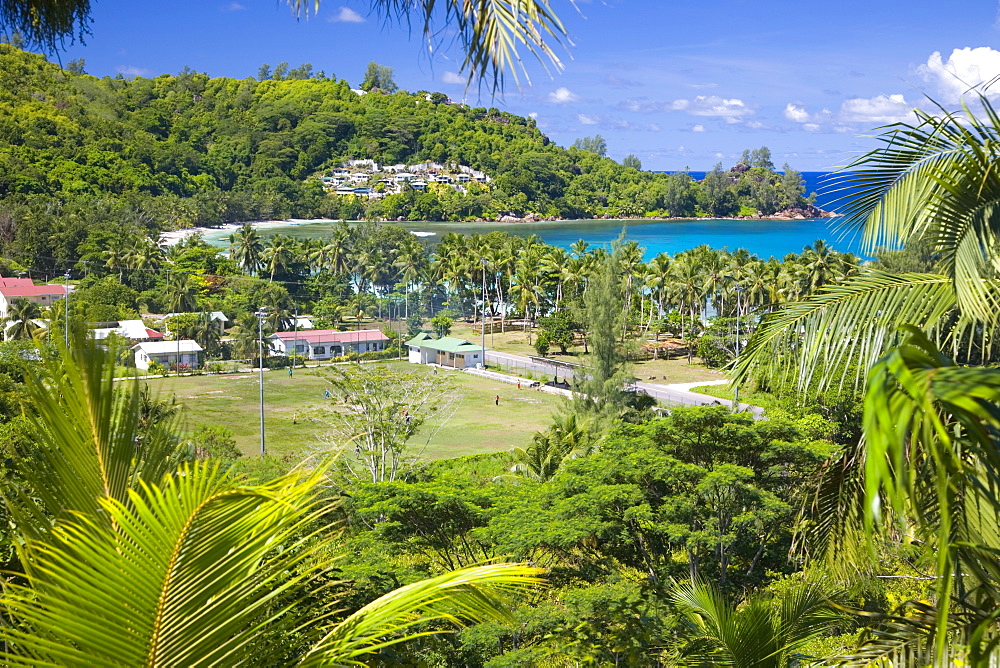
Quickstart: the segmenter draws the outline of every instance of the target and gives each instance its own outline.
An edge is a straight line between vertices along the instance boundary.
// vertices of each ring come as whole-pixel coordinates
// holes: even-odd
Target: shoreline
[[[626,218],[552,219],[545,218],[498,219],[479,219],[472,221],[411,221],[385,220],[376,222],[393,225],[423,224],[438,225],[474,225],[478,223],[508,225],[524,225],[550,223],[554,224],[569,223],[603,223],[614,221],[643,223],[647,222],[690,221],[706,221],[710,220],[731,221],[786,221],[811,219],[804,216],[738,216],[734,217],[660,217]],[[246,222],[250,222],[254,228],[262,230],[299,225],[346,222],[352,224],[367,222],[363,220],[347,220],[323,218],[309,219],[300,219],[293,218],[281,220],[247,221],[238,223],[225,223],[217,227],[195,227],[161,232],[159,240],[159,245],[172,246],[198,233],[202,234],[223,231],[233,231],[242,227]],[[413,233],[418,237],[434,236],[434,232]],[[826,212],[825,218],[836,218],[838,214]]]

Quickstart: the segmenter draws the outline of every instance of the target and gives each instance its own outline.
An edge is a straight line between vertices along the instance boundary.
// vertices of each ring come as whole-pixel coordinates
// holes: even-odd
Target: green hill
[[[86,238],[84,227],[118,222],[154,230],[257,219],[293,217],[455,219],[533,214],[564,217],[667,215],[727,215],[772,211],[803,201],[798,174],[775,175],[769,157],[749,170],[725,172],[720,168],[700,185],[684,174],[655,174],[624,166],[589,151],[558,147],[539,131],[534,120],[487,108],[450,104],[441,94],[356,94],[346,82],[300,66],[276,80],[214,78],[192,71],[149,78],[96,78],[79,71],[67,71],[37,55],[0,43],[0,191],[0,243],[24,252],[67,255]],[[377,200],[325,193],[317,177],[346,160],[365,158],[386,164],[430,161],[468,165],[493,177],[488,187],[473,187],[463,194],[446,188],[431,192],[407,192]],[[60,242],[38,240],[38,231],[64,236]],[[25,239],[22,230],[35,230]]]

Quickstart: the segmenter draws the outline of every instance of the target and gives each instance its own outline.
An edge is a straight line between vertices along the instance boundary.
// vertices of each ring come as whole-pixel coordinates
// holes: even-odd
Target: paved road
[[[692,406],[709,405],[732,405],[731,400],[719,399],[691,391],[691,387],[726,384],[728,381],[705,381],[703,382],[672,384],[664,384],[645,382],[636,382],[635,387],[667,405],[688,405]],[[559,379],[571,379],[573,375],[572,370],[556,365],[547,364],[526,356],[487,350],[485,360],[489,363],[512,367],[514,371],[523,370],[550,375],[558,374]],[[762,408],[741,403],[740,410],[751,412],[758,415],[764,414]]]

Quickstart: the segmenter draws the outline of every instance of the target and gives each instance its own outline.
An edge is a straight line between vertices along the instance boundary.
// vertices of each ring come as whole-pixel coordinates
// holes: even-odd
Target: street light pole
[[[65,281],[64,311],[65,322],[64,323],[64,341],[66,349],[69,350],[69,285],[70,271],[67,269],[64,275]]]
[[[483,300],[481,313],[482,317],[481,326],[482,368],[486,370],[485,339],[485,320],[486,298],[486,261],[485,256],[481,256],[482,278],[482,298]]]
[[[264,381],[263,372],[264,368],[263,359],[263,324],[266,314],[265,309],[261,308],[255,313],[258,319],[259,337],[258,341],[259,345],[259,382],[260,416],[260,454],[263,456],[266,452],[265,443],[264,404]]]
[[[736,319],[736,330],[735,353],[736,360],[738,361],[740,353],[741,340],[740,335],[740,323],[741,313],[740,296],[744,289],[742,285],[735,288],[736,292],[736,304],[737,308]],[[739,388],[738,384],[734,384],[734,411],[739,411]]]
[[[298,315],[297,304],[295,307],[293,326],[293,344],[292,353],[290,359],[291,363],[289,369],[289,377],[293,376],[293,372],[295,364],[295,357],[297,353],[297,337]]]

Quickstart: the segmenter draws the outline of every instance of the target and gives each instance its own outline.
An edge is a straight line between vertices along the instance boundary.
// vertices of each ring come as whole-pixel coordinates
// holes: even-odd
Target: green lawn
[[[660,359],[637,362],[633,364],[633,374],[640,380],[649,380],[664,384],[719,380],[727,378],[724,373],[705,367],[696,357],[693,364],[688,364],[686,356],[672,359]],[[536,355],[537,353],[527,342],[527,335],[521,328],[514,328],[505,332],[486,333],[486,347],[497,351],[523,355]],[[469,323],[457,322],[452,329],[451,336],[465,339],[477,344],[481,341],[481,335]],[[583,351],[582,345],[569,348],[567,355],[560,355],[556,346],[551,349],[548,356],[555,359],[580,362]],[[532,333],[532,342],[537,334]]]
[[[426,423],[413,440],[414,452],[427,459],[439,459],[484,452],[501,451],[526,444],[535,432],[548,426],[564,398],[491,381],[460,372],[441,370],[437,376],[454,384],[456,399],[449,413]],[[156,395],[162,397],[174,394],[183,407],[182,416],[188,429],[203,424],[226,426],[234,432],[239,447],[246,455],[259,453],[259,387],[256,373],[222,376],[191,376],[146,380]],[[307,419],[308,411],[324,402],[325,380],[305,370],[297,369],[292,379],[285,370],[265,371],[265,429],[268,451],[276,455],[298,456],[324,447],[322,438],[329,428]],[[429,368],[403,363],[392,363],[420,373],[430,373]],[[493,397],[500,394],[500,407],[495,406]]]

